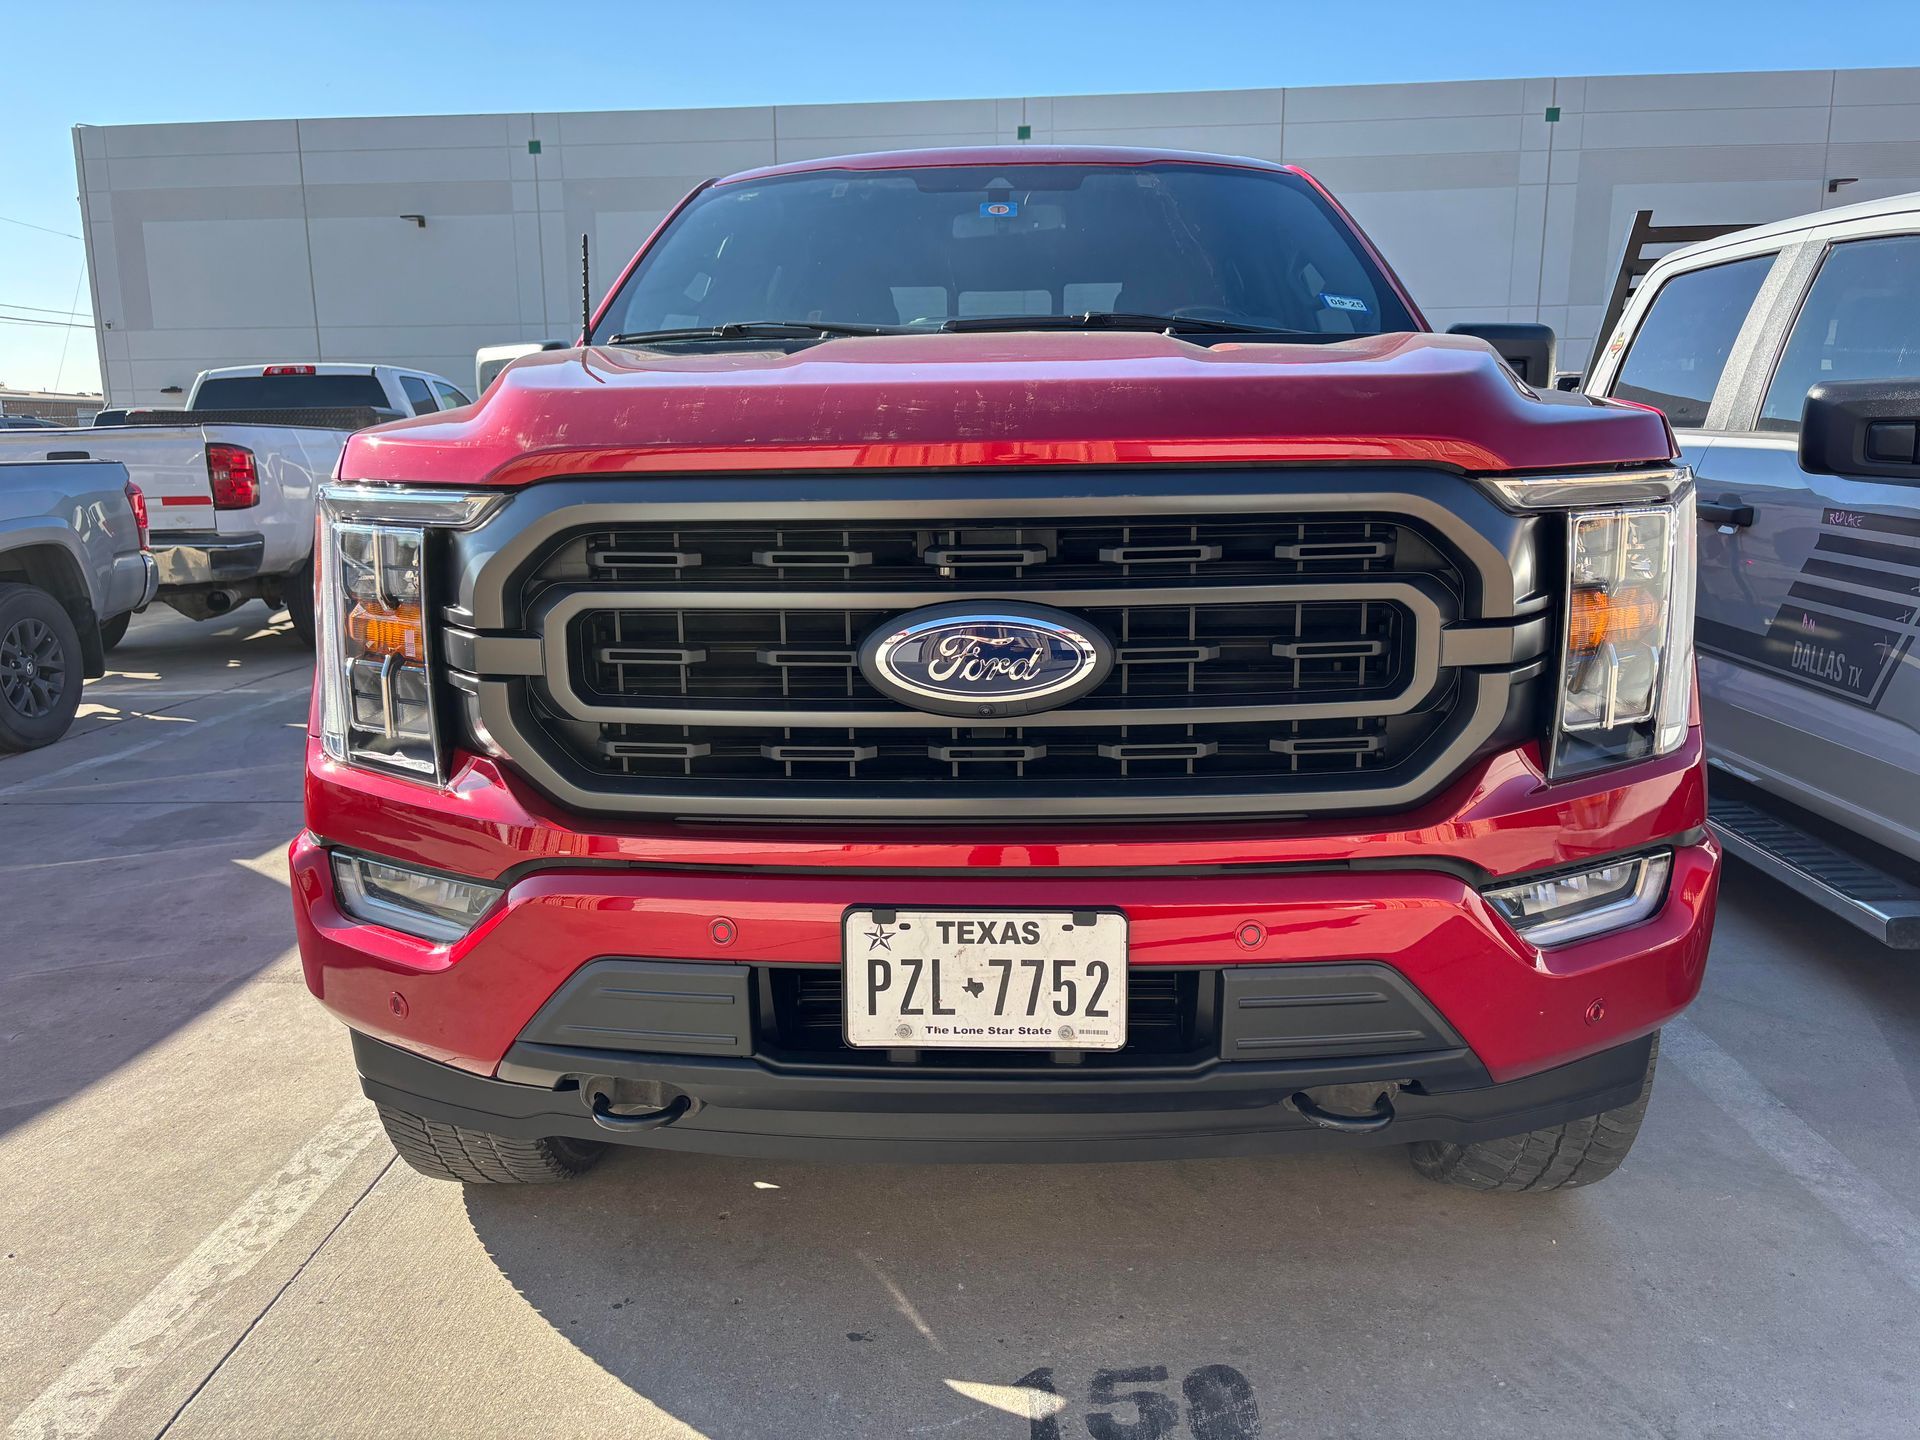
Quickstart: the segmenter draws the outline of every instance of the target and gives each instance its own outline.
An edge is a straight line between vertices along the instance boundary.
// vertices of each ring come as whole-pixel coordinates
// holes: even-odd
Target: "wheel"
[[[1461,1145],[1444,1142],[1419,1142],[1409,1148],[1414,1168],[1431,1180],[1486,1191],[1548,1191],[1593,1184],[1617,1170],[1635,1141],[1647,1109],[1658,1056],[1658,1038],[1656,1034],[1639,1094],[1630,1104],[1596,1115],[1510,1137]]]
[[[295,570],[287,574],[282,581],[283,603],[296,636],[310,649],[315,645],[314,579],[312,558],[310,557]]]
[[[125,636],[128,630],[133,612],[126,612],[100,625],[101,641],[103,650],[111,652]]]
[[[0,583],[0,750],[26,750],[50,744],[66,732],[76,714],[83,682],[81,652],[77,631],[65,610],[51,595],[29,584]]]
[[[377,1104],[380,1119],[397,1152],[414,1170],[431,1178],[474,1184],[522,1184],[555,1183],[572,1179],[592,1168],[608,1149],[604,1143],[556,1137],[525,1141],[425,1118],[393,1107]]]

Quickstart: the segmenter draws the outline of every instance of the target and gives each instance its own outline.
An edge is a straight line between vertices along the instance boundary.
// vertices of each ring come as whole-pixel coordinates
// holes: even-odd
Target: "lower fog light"
[[[353,918],[437,942],[455,941],[469,932],[504,892],[500,887],[411,869],[337,851],[330,856],[339,907]]]
[[[1484,896],[1519,934],[1539,948],[1560,946],[1642,922],[1656,912],[1664,901],[1672,854],[1663,852],[1611,862],[1584,870],[1488,889]]]

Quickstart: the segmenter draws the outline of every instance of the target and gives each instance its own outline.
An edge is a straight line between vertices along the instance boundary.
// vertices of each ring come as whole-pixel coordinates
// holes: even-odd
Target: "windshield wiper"
[[[870,336],[902,333],[901,327],[824,321],[787,321],[759,320],[730,322],[716,326],[673,329],[618,334],[599,343],[621,345],[672,341],[758,337],[807,339],[837,336]]]
[[[1323,338],[1322,333],[1186,316],[1112,311],[1091,311],[1069,315],[1015,315],[958,317],[944,321],[939,328],[947,332],[1035,330],[1042,329],[1105,329],[1148,330],[1168,333],[1251,334]]]

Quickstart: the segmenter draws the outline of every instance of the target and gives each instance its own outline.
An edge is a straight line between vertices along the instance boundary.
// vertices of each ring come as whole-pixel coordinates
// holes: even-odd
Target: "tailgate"
[[[34,461],[55,454],[121,462],[148,500],[151,531],[212,530],[216,525],[205,451],[206,437],[200,425],[171,428],[102,427],[89,429],[0,432],[0,457]]]
[[[130,476],[148,498],[151,528],[154,532],[214,530],[217,526],[206,457],[206,436],[199,426],[177,431],[131,431],[125,443],[103,446],[94,453],[125,460]]]

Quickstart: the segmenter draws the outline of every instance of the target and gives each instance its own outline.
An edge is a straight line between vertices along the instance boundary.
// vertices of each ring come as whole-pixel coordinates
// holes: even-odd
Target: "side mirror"
[[[1551,387],[1554,380],[1556,337],[1551,327],[1534,323],[1462,322],[1450,326],[1447,333],[1472,336],[1488,343],[1528,385],[1542,390]]]
[[[1821,382],[1810,388],[1803,412],[1799,444],[1799,464],[1806,472],[1879,478],[1920,485],[1920,379]]]

